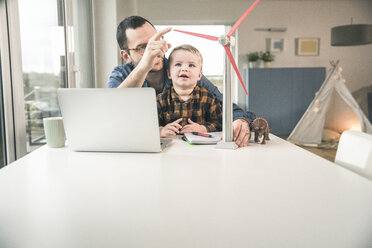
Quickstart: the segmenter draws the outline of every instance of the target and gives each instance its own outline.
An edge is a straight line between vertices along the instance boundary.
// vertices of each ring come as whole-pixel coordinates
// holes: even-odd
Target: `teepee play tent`
[[[330,139],[338,141],[338,139],[341,133],[346,130],[356,130],[369,133],[372,133],[372,126],[368,119],[362,111],[345,84],[341,74],[342,69],[338,65],[338,61],[335,63],[331,62],[333,68],[327,77],[308,108],[289,136],[288,140],[298,144],[311,145],[321,144],[322,140],[329,141]]]

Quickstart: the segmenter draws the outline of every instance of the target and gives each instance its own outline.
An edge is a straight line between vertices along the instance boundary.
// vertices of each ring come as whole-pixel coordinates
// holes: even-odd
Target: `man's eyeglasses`
[[[139,45],[138,47],[130,49],[131,48],[126,48],[126,50],[132,51],[131,50],[136,52],[140,54],[144,54],[145,50],[147,46],[147,44],[141,44],[143,45]]]

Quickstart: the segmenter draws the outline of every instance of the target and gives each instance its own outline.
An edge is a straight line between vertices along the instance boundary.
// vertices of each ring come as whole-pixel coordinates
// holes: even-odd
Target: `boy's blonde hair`
[[[172,60],[172,57],[173,53],[179,50],[182,50],[187,51],[191,53],[195,54],[200,58],[201,68],[202,70],[203,64],[203,58],[201,54],[198,49],[191,45],[185,44],[184,45],[180,45],[174,48],[170,54],[169,56],[168,65],[168,70],[170,69],[170,65]]]

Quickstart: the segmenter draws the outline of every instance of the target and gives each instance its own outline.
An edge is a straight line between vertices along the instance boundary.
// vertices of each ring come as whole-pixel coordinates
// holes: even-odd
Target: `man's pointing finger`
[[[165,34],[171,31],[173,29],[171,27],[161,30],[154,35],[151,39],[154,40],[160,40],[161,37]]]

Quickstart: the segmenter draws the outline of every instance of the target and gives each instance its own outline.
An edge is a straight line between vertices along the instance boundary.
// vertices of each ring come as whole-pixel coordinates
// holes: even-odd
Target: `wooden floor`
[[[309,151],[332,162],[334,162],[336,154],[337,149],[332,149],[318,148],[308,147],[302,146],[298,146]]]
[[[298,146],[315,154],[328,160],[332,162],[334,162],[336,154],[337,149],[335,148],[321,148],[302,146],[298,145]],[[287,139],[288,136],[278,136],[283,139]]]

